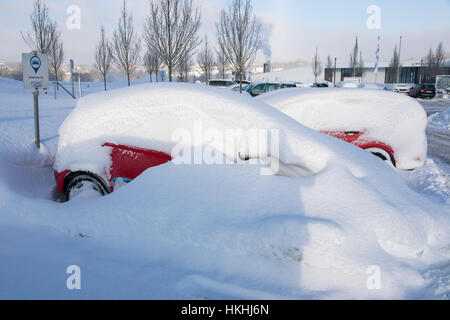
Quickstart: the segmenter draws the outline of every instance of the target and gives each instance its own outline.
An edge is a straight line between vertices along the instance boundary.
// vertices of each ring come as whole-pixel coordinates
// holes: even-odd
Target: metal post
[[[399,60],[398,62],[397,77],[396,82],[399,83],[400,81],[400,66],[401,56],[402,40],[402,36],[400,36],[400,43],[399,47],[398,60]]]
[[[57,99],[57,85],[55,81],[54,86],[54,97],[56,101]]]
[[[39,104],[38,100],[39,92],[37,89],[34,91],[33,92],[34,104],[34,108],[35,128],[35,141],[37,148],[40,148],[40,140],[39,121]]]
[[[74,81],[73,76],[74,76],[73,72],[74,66],[74,62],[71,58],[70,61],[71,74],[72,90],[72,95],[75,100],[74,85]]]
[[[78,71],[78,84],[79,94],[79,98],[83,97],[82,96],[82,90],[80,77],[80,73]]]
[[[419,80],[419,84],[422,83],[423,79],[423,75],[424,69],[423,71],[424,65],[424,61],[425,60],[421,59],[421,66],[419,76],[420,74]]]

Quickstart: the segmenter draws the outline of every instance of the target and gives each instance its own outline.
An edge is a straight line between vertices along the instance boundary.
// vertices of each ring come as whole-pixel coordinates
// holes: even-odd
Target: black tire
[[[387,151],[383,149],[377,148],[368,148],[364,150],[366,150],[387,163],[393,165],[391,166],[396,167],[396,163],[395,159],[390,152]]]
[[[65,193],[66,199],[69,202],[73,196],[83,192],[83,187],[87,190],[91,189],[97,191],[102,197],[110,193],[108,189],[102,180],[102,179],[92,174],[88,173],[80,172],[82,173],[77,173],[71,176],[68,181]]]

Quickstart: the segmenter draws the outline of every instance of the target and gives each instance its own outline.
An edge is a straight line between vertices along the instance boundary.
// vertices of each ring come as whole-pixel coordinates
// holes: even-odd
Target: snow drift
[[[302,90],[284,90],[263,95],[257,99],[270,105],[290,116],[309,128],[320,131],[365,131],[367,136],[389,145],[394,151],[398,168],[407,170],[422,166],[426,159],[427,145],[425,130],[427,125],[426,113],[420,104],[413,99],[396,93],[361,89],[329,89],[325,90],[309,89]]]

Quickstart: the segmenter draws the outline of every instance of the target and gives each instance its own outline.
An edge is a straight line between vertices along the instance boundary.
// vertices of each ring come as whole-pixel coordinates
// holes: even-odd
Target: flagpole
[[[374,69],[375,75],[375,85],[377,82],[377,78],[379,62],[380,43],[380,36],[378,36],[378,40],[376,54],[375,71]]]

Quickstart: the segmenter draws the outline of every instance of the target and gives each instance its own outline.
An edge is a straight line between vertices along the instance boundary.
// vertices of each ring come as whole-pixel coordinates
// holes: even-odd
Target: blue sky
[[[439,41],[443,41],[446,49],[450,53],[450,0],[431,0],[427,1],[409,0],[343,0],[337,1],[323,0],[319,1],[303,0],[252,0],[255,13],[272,31],[269,40],[273,54],[272,61],[290,61],[300,59],[309,61],[317,46],[324,59],[329,54],[341,60],[347,60],[356,35],[358,36],[365,61],[373,61],[377,35],[382,37],[381,60],[389,60],[393,49],[401,34],[404,40],[403,49],[405,59],[419,59],[426,54],[430,46],[435,47]],[[98,36],[100,24],[104,24],[110,34],[117,20],[122,0],[47,0],[51,14],[61,27],[65,45],[66,53],[81,63],[89,64],[93,62],[93,52]],[[0,0],[0,41],[9,44],[0,50],[0,60],[18,61],[21,52],[28,50],[20,36],[20,31],[29,31],[29,16],[33,0]],[[203,16],[201,35],[208,35],[214,41],[214,25],[221,9],[227,6],[232,0],[199,0]],[[148,10],[148,0],[128,0],[130,10],[133,14],[139,31]],[[66,26],[68,6],[73,4],[79,6],[81,13],[81,30],[69,30]],[[381,11],[381,30],[369,30],[365,24],[369,16],[365,11],[369,5],[377,5]],[[259,55],[259,61],[265,60],[265,56]]]

